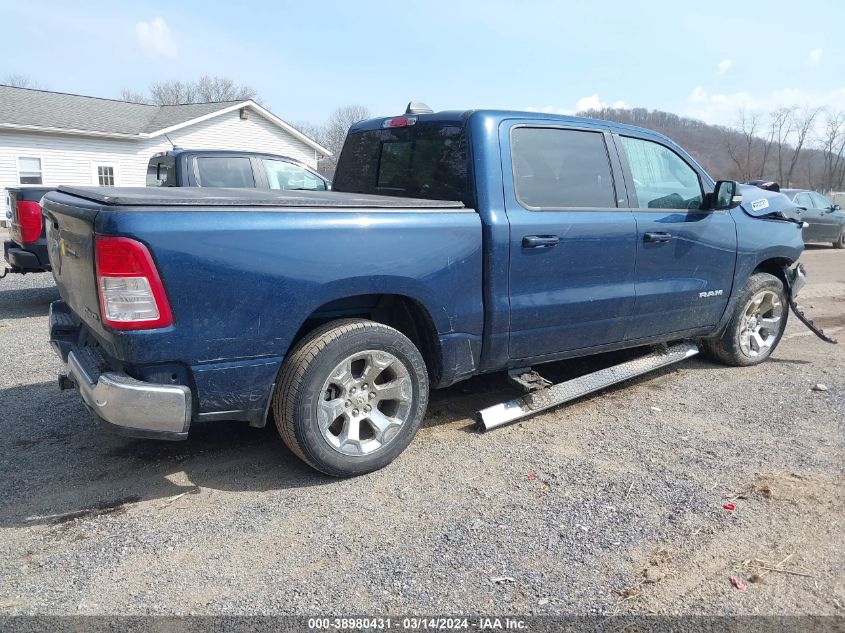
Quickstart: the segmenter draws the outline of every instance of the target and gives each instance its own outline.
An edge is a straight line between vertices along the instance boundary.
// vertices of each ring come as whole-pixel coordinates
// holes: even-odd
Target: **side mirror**
[[[734,181],[721,180],[716,183],[712,198],[712,210],[725,210],[737,207],[742,201],[739,182]]]
[[[838,204],[833,204],[831,208],[832,211],[839,211],[841,210],[841,206]]]

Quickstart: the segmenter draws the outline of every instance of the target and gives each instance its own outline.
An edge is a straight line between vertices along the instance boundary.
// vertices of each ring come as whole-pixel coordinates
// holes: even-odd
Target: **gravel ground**
[[[845,419],[845,347],[822,344],[793,319],[774,359],[756,368],[735,369],[695,359],[515,425],[482,436],[471,429],[471,413],[513,394],[502,375],[478,378],[434,394],[424,427],[404,456],[380,472],[352,480],[333,480],[311,471],[292,456],[272,429],[254,430],[237,423],[198,426],[184,444],[141,441],[110,434],[91,420],[74,392],[59,393],[53,378],[60,367],[46,340],[47,307],[58,295],[48,275],[7,276],[0,287],[0,614],[397,614],[468,613],[557,614],[572,613],[845,614],[845,540],[843,536],[843,423]],[[801,298],[805,307],[827,329],[845,339],[845,253],[820,246],[803,255],[811,278]],[[550,366],[546,372],[555,378],[594,367],[608,358]],[[744,593],[730,585],[731,575],[748,583]],[[823,382],[828,391],[810,390]]]

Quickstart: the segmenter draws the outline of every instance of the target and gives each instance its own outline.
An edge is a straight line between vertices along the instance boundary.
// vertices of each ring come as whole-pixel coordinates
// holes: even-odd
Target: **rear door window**
[[[616,198],[607,148],[601,132],[547,128],[517,127],[512,131],[511,142],[512,163],[517,198],[521,205],[530,210],[544,210],[582,208],[616,208]]]
[[[251,188],[256,187],[250,159],[246,157],[232,157],[202,156],[195,159],[196,171],[199,186],[206,187],[218,187]]]
[[[676,153],[667,147],[658,143],[636,138],[621,136],[621,143],[629,164],[639,209],[701,209],[702,189],[698,173]]]

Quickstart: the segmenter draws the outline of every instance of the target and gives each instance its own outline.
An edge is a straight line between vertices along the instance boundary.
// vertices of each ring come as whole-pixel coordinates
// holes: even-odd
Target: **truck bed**
[[[459,209],[465,207],[461,201],[432,200],[328,191],[271,191],[255,189],[181,187],[80,187],[60,186],[57,191],[108,206],[154,207],[167,206],[178,206],[211,208],[232,207],[260,208],[275,207],[398,209],[408,208],[419,209]]]
[[[432,342],[444,357],[439,379],[448,384],[473,371],[478,364],[483,321],[481,224],[479,215],[459,202],[420,200],[330,192],[271,192],[245,189],[167,188],[61,188],[45,196],[44,209],[56,283],[68,310],[110,366],[141,380],[172,380],[193,389],[196,415],[225,413],[238,419],[261,414],[279,367],[304,322],[369,312],[386,297],[404,297],[426,311]],[[102,325],[94,253],[95,238],[118,235],[140,241],[151,252],[175,318],[172,326],[152,330],[116,331]]]

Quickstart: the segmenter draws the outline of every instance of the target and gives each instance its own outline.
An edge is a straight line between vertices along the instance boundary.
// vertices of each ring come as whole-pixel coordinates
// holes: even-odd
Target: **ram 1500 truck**
[[[654,343],[697,339],[711,356],[731,365],[753,365],[769,357],[783,334],[788,312],[788,287],[798,275],[792,267],[803,250],[800,228],[776,209],[762,189],[743,199],[737,182],[712,180],[687,153],[662,134],[608,122],[534,113],[491,111],[423,113],[409,109],[405,115],[359,122],[349,130],[331,192],[174,188],[147,189],[63,188],[46,196],[44,203],[53,272],[62,298],[50,307],[51,341],[67,367],[60,386],[77,388],[88,407],[104,420],[141,436],[181,440],[202,420],[242,420],[260,427],[273,418],[286,444],[309,465],[334,476],[358,475],[387,465],[406,448],[422,422],[430,388],[447,386],[474,375]]]

